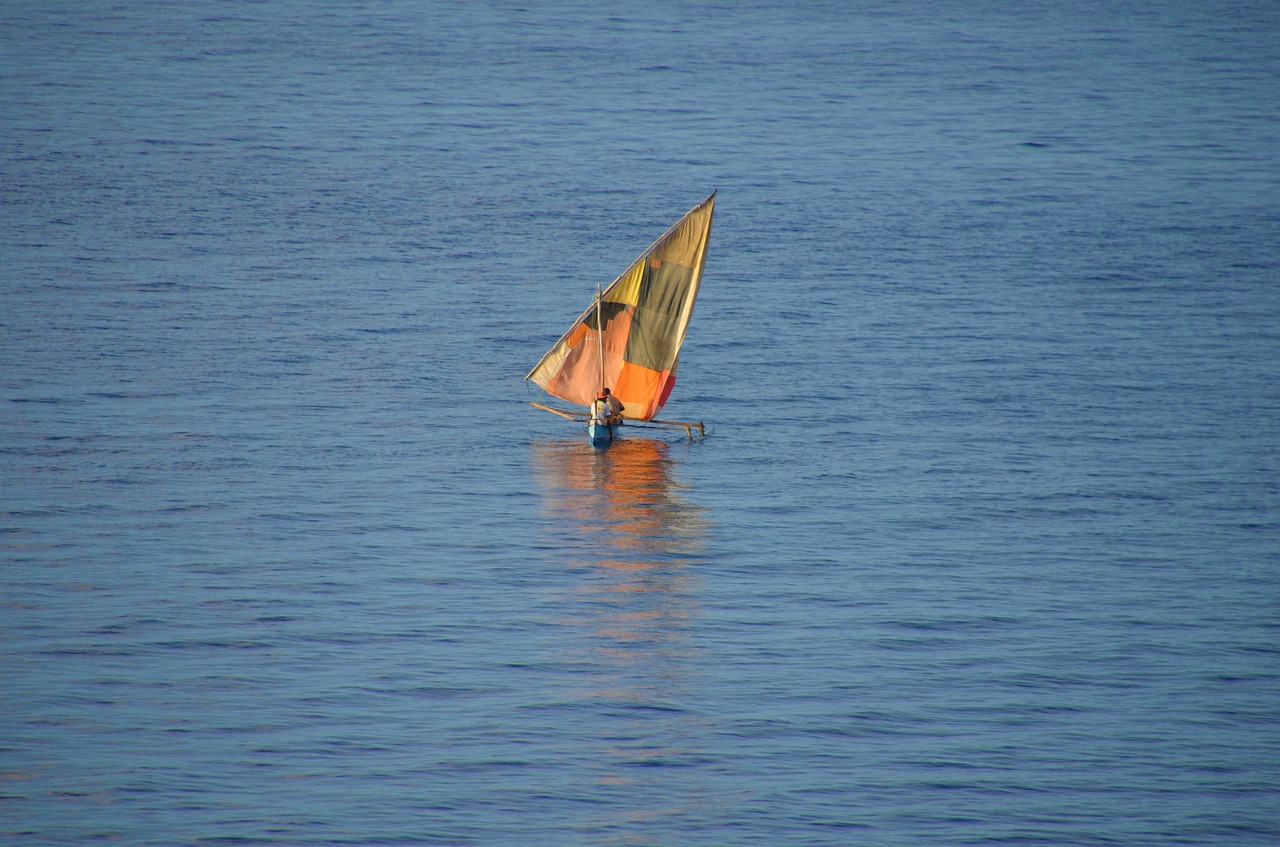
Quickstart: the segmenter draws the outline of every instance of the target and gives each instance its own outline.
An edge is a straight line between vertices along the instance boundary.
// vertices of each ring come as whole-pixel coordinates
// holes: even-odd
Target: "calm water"
[[[1280,8],[1269,2],[466,3],[12,2],[0,6],[0,829],[5,844],[874,845],[1274,845],[1280,837]],[[709,422],[705,442],[639,436],[594,453],[573,425],[530,408],[522,377],[596,290],[711,188],[721,192],[706,279],[668,416]]]

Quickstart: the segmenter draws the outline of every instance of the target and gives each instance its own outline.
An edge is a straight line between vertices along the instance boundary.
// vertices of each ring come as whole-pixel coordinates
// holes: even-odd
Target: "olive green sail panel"
[[[640,305],[635,306],[625,360],[658,371],[673,368],[689,317],[683,311],[685,294],[692,289],[693,269],[680,266],[670,262],[664,262],[659,268],[645,267],[640,287]]]

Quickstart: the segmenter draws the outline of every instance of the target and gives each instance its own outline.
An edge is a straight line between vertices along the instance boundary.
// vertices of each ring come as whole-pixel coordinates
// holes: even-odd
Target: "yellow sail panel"
[[[625,407],[624,418],[647,421],[657,414],[668,398],[674,383],[680,347],[684,339],[701,280],[711,228],[715,194],[693,209],[644,252],[581,316],[526,377],[552,395],[573,403],[590,405],[602,387],[609,386]]]
[[[610,286],[608,291],[601,299],[607,298],[608,301],[633,306],[637,304],[639,299],[646,255],[639,259],[621,276]]]

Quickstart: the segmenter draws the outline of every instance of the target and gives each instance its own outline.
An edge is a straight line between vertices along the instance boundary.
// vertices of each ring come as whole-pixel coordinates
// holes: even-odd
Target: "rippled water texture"
[[[1272,845],[1280,842],[1280,572],[1280,112],[1280,13],[1272,2],[467,3],[18,2],[0,8],[0,831],[4,844],[881,845]],[[576,426],[527,406],[542,397],[520,379],[597,290],[712,188],[720,192],[705,281],[667,416],[709,424],[704,442],[646,430],[594,452]]]

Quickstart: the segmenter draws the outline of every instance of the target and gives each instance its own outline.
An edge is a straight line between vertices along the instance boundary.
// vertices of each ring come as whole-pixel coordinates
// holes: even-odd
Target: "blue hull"
[[[613,439],[612,427],[608,425],[593,424],[588,424],[588,433],[592,446],[600,448],[609,446]]]

